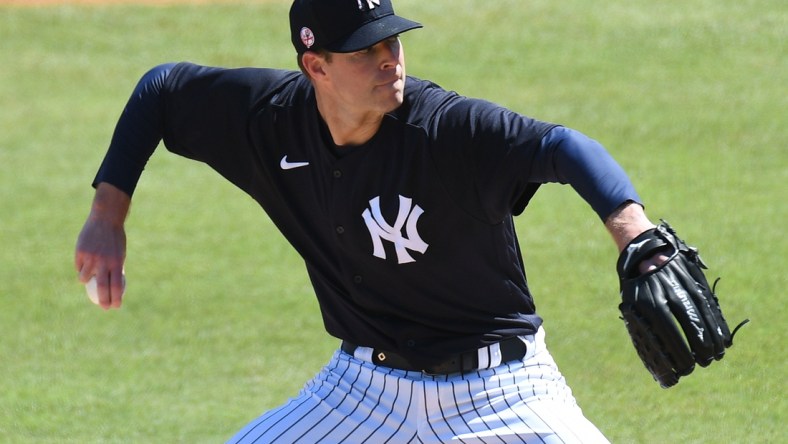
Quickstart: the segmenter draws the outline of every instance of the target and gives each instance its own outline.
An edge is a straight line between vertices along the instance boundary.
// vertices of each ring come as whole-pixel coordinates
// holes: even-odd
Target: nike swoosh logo
[[[632,258],[634,253],[642,246],[650,240],[647,239],[640,242],[627,246],[627,256],[625,261],[622,267],[625,271],[628,267],[629,263]]]
[[[286,155],[281,159],[280,163],[280,167],[284,170],[288,170],[296,168],[303,167],[309,165],[309,162],[288,162],[287,159],[287,155]]]

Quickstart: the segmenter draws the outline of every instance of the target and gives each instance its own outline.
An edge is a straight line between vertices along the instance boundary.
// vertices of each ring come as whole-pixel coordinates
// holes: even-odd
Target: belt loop
[[[368,347],[361,346],[357,346],[352,355],[357,359],[368,362],[373,363],[373,355],[374,351],[372,348]]]
[[[486,347],[478,348],[478,368],[480,369],[493,368],[499,366],[502,362],[502,356],[500,343],[495,343]]]
[[[490,360],[491,354],[489,351],[490,347],[488,346],[486,347],[482,347],[477,349],[478,361],[478,365],[479,369],[490,368],[491,358]]]

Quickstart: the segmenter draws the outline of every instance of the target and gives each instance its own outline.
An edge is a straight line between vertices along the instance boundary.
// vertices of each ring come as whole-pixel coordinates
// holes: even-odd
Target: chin
[[[379,97],[377,101],[377,106],[383,113],[387,113],[392,111],[396,109],[403,104],[404,100],[404,93],[401,89],[396,89],[398,90],[386,92],[385,97]]]
[[[389,100],[385,106],[386,113],[394,111],[402,105],[404,101],[404,96],[402,92],[398,92]]]

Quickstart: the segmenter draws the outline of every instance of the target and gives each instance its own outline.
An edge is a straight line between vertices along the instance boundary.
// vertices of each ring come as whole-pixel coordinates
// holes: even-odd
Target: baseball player
[[[94,181],[96,191],[91,211],[77,242],[75,262],[82,283],[95,276],[102,308],[120,308],[123,294],[122,271],[125,253],[124,223],[134,190],[147,160],[162,139],[168,151],[203,162],[256,200],[303,259],[329,334],[338,338],[338,348],[326,366],[295,396],[246,425],[228,443],[406,443],[608,442],[599,430],[585,418],[545,345],[545,330],[528,286],[512,217],[522,212],[542,182],[569,183],[599,216],[621,252],[635,237],[653,228],[628,177],[600,144],[569,128],[527,117],[486,101],[463,97],[427,81],[406,75],[404,49],[399,35],[422,25],[396,15],[389,0],[295,0],[290,11],[291,35],[301,72],[258,68],[226,69],[184,63],[159,65],[144,75],[128,101]],[[669,257],[657,251],[638,258],[637,271],[652,270]]]

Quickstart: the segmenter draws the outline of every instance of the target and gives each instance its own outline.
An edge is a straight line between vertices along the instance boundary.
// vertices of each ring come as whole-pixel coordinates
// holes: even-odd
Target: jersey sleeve
[[[93,184],[109,182],[131,195],[149,158],[162,140],[167,150],[179,155],[206,163],[237,185],[243,185],[249,174],[250,156],[254,156],[249,136],[249,125],[254,109],[296,77],[298,72],[259,68],[247,68],[229,69],[182,63],[158,66],[143,76],[131,96],[118,122],[110,146]]]
[[[623,202],[630,200],[638,202],[639,198],[626,174],[599,143],[576,131],[554,124],[537,120],[485,101],[459,97],[445,113],[438,124],[440,137],[450,153],[446,158],[473,186],[465,193],[473,193],[483,214],[493,222],[501,220],[508,214],[521,214],[540,185],[546,183],[570,184],[603,220]]]
[[[539,167],[533,172],[538,175],[533,180],[545,182],[558,182],[568,184],[587,202],[602,220],[606,219],[612,212],[625,202],[635,202],[641,204],[641,200],[627,174],[600,143],[577,131],[564,127],[555,127],[542,138],[540,153],[536,158]]]
[[[108,182],[122,190],[131,196],[146,165],[162,138],[163,124],[163,116],[161,96],[165,81],[175,64],[164,64],[155,67],[146,73],[140,80],[133,91],[117,123],[107,152],[93,182],[94,187],[101,182]]]

